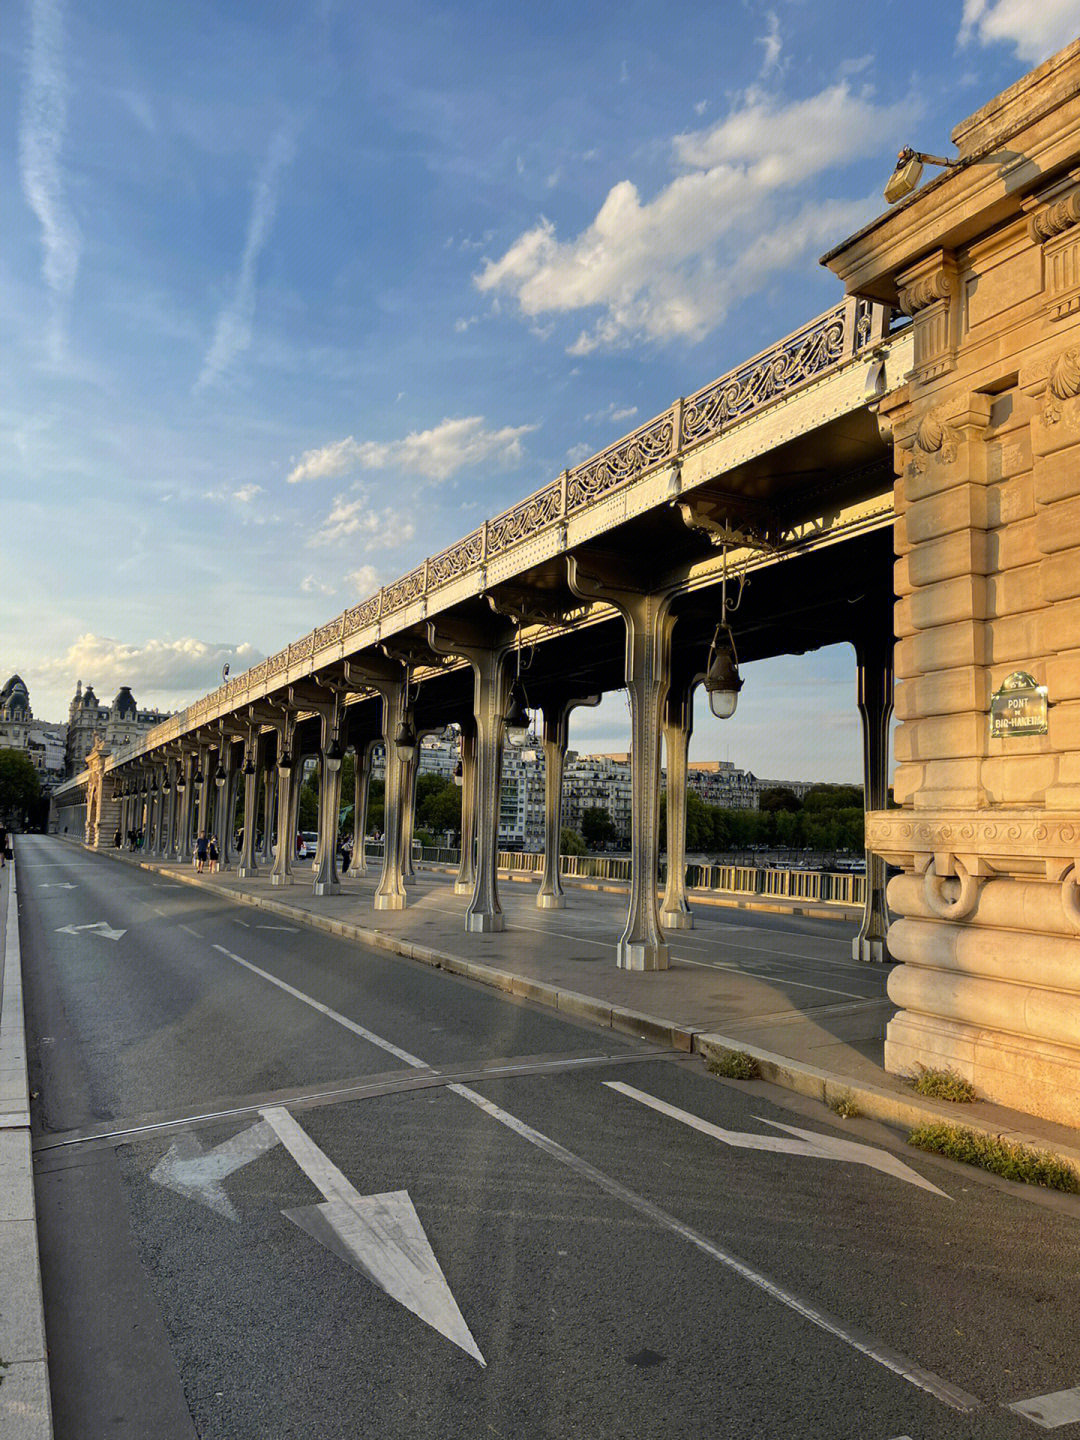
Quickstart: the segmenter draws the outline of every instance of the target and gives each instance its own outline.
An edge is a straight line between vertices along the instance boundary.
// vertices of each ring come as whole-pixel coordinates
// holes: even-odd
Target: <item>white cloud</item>
[[[1019,58],[1034,64],[1039,63],[1077,38],[1080,33],[1080,10],[1074,0],[983,0],[965,0],[958,43],[966,46],[974,35],[982,45],[1003,41],[1013,45]]]
[[[280,174],[294,156],[294,146],[290,130],[286,126],[272,138],[266,159],[257,179],[240,270],[232,300],[219,313],[213,337],[194,388],[198,391],[215,383],[250,345],[256,298],[256,269],[259,256],[267,241],[277,208]]]
[[[232,498],[236,501],[242,504],[247,504],[251,502],[257,494],[262,493],[262,487],[253,483],[249,483],[232,492]]]
[[[522,457],[521,437],[535,429],[534,425],[485,430],[483,417],[475,416],[458,419],[446,419],[429,430],[411,433],[402,439],[391,441],[357,441],[351,436],[304,453],[286,478],[290,484],[364,470],[395,469],[421,478],[438,481],[445,480],[463,468],[491,461],[503,467],[517,464]]]
[[[782,48],[782,41],[780,35],[778,18],[775,12],[768,12],[766,17],[768,26],[768,30],[764,36],[757,37],[756,43],[762,45],[764,51],[761,72],[762,77],[768,76],[771,72],[779,67]]]
[[[320,581],[315,575],[308,575],[301,581],[300,586],[301,591],[308,594],[316,594],[331,595],[335,593],[335,587]]]
[[[454,321],[454,329],[457,334],[465,333],[470,327],[478,322],[479,317],[475,315],[467,317],[460,317]]]
[[[587,413],[582,419],[587,423],[597,421],[612,421],[616,422],[633,417],[638,413],[638,406],[621,406],[616,402],[612,402],[599,411]]]
[[[310,546],[328,545],[351,537],[358,537],[363,549],[394,548],[409,541],[415,533],[414,523],[401,513],[389,508],[378,510],[372,507],[367,494],[361,493],[356,499],[350,500],[344,495],[337,496],[330,511],[308,542]]]
[[[67,118],[67,84],[62,59],[62,8],[58,0],[33,0],[30,9],[30,46],[27,61],[27,81],[22,104],[19,152],[21,179],[26,199],[42,226],[44,250],[43,275],[50,292],[53,313],[48,345],[54,362],[60,359],[64,349],[64,309],[74,290],[81,252],[81,234],[64,196],[64,179],[60,159]]]
[[[344,579],[345,584],[362,597],[368,596],[378,588],[379,580],[378,572],[374,566],[364,565],[346,575]]]
[[[575,238],[561,241],[547,218],[519,236],[500,258],[487,261],[474,281],[481,292],[514,296],[524,318],[598,310],[599,316],[567,349],[576,356],[638,340],[700,339],[721,322],[730,305],[763,287],[774,272],[793,266],[866,218],[870,201],[833,198],[823,191],[820,173],[891,148],[921,109],[914,96],[890,105],[876,105],[867,89],[855,94],[846,78],[806,99],[783,103],[756,86],[745,93],[726,117],[713,126],[672,138],[671,165],[678,173],[653,199],[643,199],[634,183],[624,179],[610,190],[593,221]]]
[[[228,663],[234,675],[261,661],[263,654],[247,643],[206,642],[190,637],[177,640],[152,639],[137,645],[88,632],[76,639],[63,656],[36,667],[35,674],[74,686],[77,679],[92,685],[102,702],[110,700],[120,685],[129,685],[140,704],[176,704],[176,695],[204,694],[218,685],[223,664]]]

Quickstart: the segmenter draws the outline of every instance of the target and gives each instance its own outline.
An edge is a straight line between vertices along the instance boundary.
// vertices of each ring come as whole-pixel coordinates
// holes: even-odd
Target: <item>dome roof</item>
[[[6,698],[15,693],[20,692],[25,695],[29,693],[25,683],[18,674],[13,674],[7,681],[0,692],[0,697]]]
[[[120,688],[113,702],[113,713],[115,719],[137,719],[137,706],[129,686],[124,685]]]

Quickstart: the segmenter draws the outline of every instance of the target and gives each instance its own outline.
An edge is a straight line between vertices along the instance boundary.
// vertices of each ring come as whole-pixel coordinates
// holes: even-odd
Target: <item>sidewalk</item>
[[[14,865],[0,871],[0,1360],[5,1368],[0,1369],[0,1432],[6,1440],[48,1440],[53,1434],[31,1161],[29,1107],[15,869]]]
[[[409,905],[401,912],[374,912],[371,902],[379,872],[344,878],[340,896],[314,897],[305,871],[298,870],[292,886],[273,888],[266,873],[240,881],[233,872],[197,875],[191,866],[114,852],[102,852],[274,914],[429,964],[603,1025],[709,1058],[725,1051],[744,1050],[757,1058],[763,1079],[824,1102],[848,1093],[867,1117],[901,1128],[941,1119],[1056,1153],[1080,1174],[1080,1131],[981,1101],[962,1106],[922,1097],[883,1068],[884,1029],[893,1008],[884,994],[888,968],[852,963],[845,941],[855,932],[850,919],[810,923],[791,906],[790,952],[771,951],[763,942],[777,931],[738,923],[744,917],[713,907],[696,909],[694,932],[668,932],[672,968],[650,974],[620,970],[613,961],[626,903],[617,895],[568,888],[566,909],[540,912],[534,905],[534,885],[499,882],[507,929],[481,936],[463,930],[467,897],[455,896],[449,877],[424,872],[408,888]],[[760,975],[754,963],[782,953],[797,956],[817,940],[845,959],[806,957],[791,976]],[[826,1002],[822,996],[838,989],[848,997]],[[689,959],[690,948],[705,958]]]

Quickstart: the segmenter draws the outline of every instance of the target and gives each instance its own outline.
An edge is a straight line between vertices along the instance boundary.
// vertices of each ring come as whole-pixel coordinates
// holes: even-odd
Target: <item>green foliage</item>
[[[367,823],[367,833],[384,833],[385,828],[384,819],[384,801],[385,785],[383,779],[373,778],[370,783],[369,793]]]
[[[722,1077],[743,1080],[752,1080],[760,1077],[760,1067],[756,1058],[744,1051],[724,1051],[718,1055],[710,1057],[707,1062],[708,1072]]]
[[[41,797],[40,779],[30,759],[23,751],[11,749],[0,749],[0,818],[15,824],[27,824]]]
[[[972,1103],[978,1098],[975,1088],[970,1082],[956,1072],[946,1068],[932,1068],[919,1065],[917,1074],[911,1080],[917,1093],[925,1096],[942,1099],[958,1103]]]
[[[858,1104],[850,1090],[844,1090],[828,1098],[827,1102],[830,1109],[841,1118],[854,1118],[862,1114]]]
[[[586,845],[592,847],[610,843],[616,836],[615,826],[608,811],[601,807],[589,807],[583,811],[581,819],[581,833]]]
[[[430,832],[424,829],[420,829],[415,831],[413,836],[414,842],[425,848],[434,848],[437,842]]]
[[[460,832],[461,822],[461,789],[450,780],[436,775],[420,775],[417,786],[416,824],[440,836],[447,831]]]
[[[795,812],[802,809],[802,803],[793,791],[785,787],[773,787],[762,791],[759,798],[759,810],[766,813],[774,813],[782,811]]]
[[[560,832],[560,848],[563,855],[580,857],[587,854],[587,847],[581,836],[574,829],[567,827],[563,827]]]
[[[908,1143],[917,1148],[970,1164],[1012,1180],[1073,1193],[1080,1193],[1080,1176],[1069,1166],[1052,1153],[990,1135],[940,1122],[933,1122],[916,1127],[909,1135]]]

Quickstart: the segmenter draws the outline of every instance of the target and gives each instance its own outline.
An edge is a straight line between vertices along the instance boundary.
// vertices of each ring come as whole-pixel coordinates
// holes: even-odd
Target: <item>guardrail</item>
[[[716,864],[688,864],[686,880],[688,889],[713,891],[734,895],[751,895],[853,907],[864,905],[866,897],[866,876],[859,874]],[[560,874],[565,878],[609,880],[628,883],[631,876],[631,860],[627,857],[595,856],[561,856]],[[540,875],[543,867],[543,855],[535,852],[500,851],[497,857],[498,868],[504,872]],[[456,865],[460,864],[460,850],[454,847],[424,847],[414,842],[413,863]],[[368,842],[365,848],[368,858],[382,858],[382,844]],[[666,862],[661,860],[661,882],[666,878]]]

